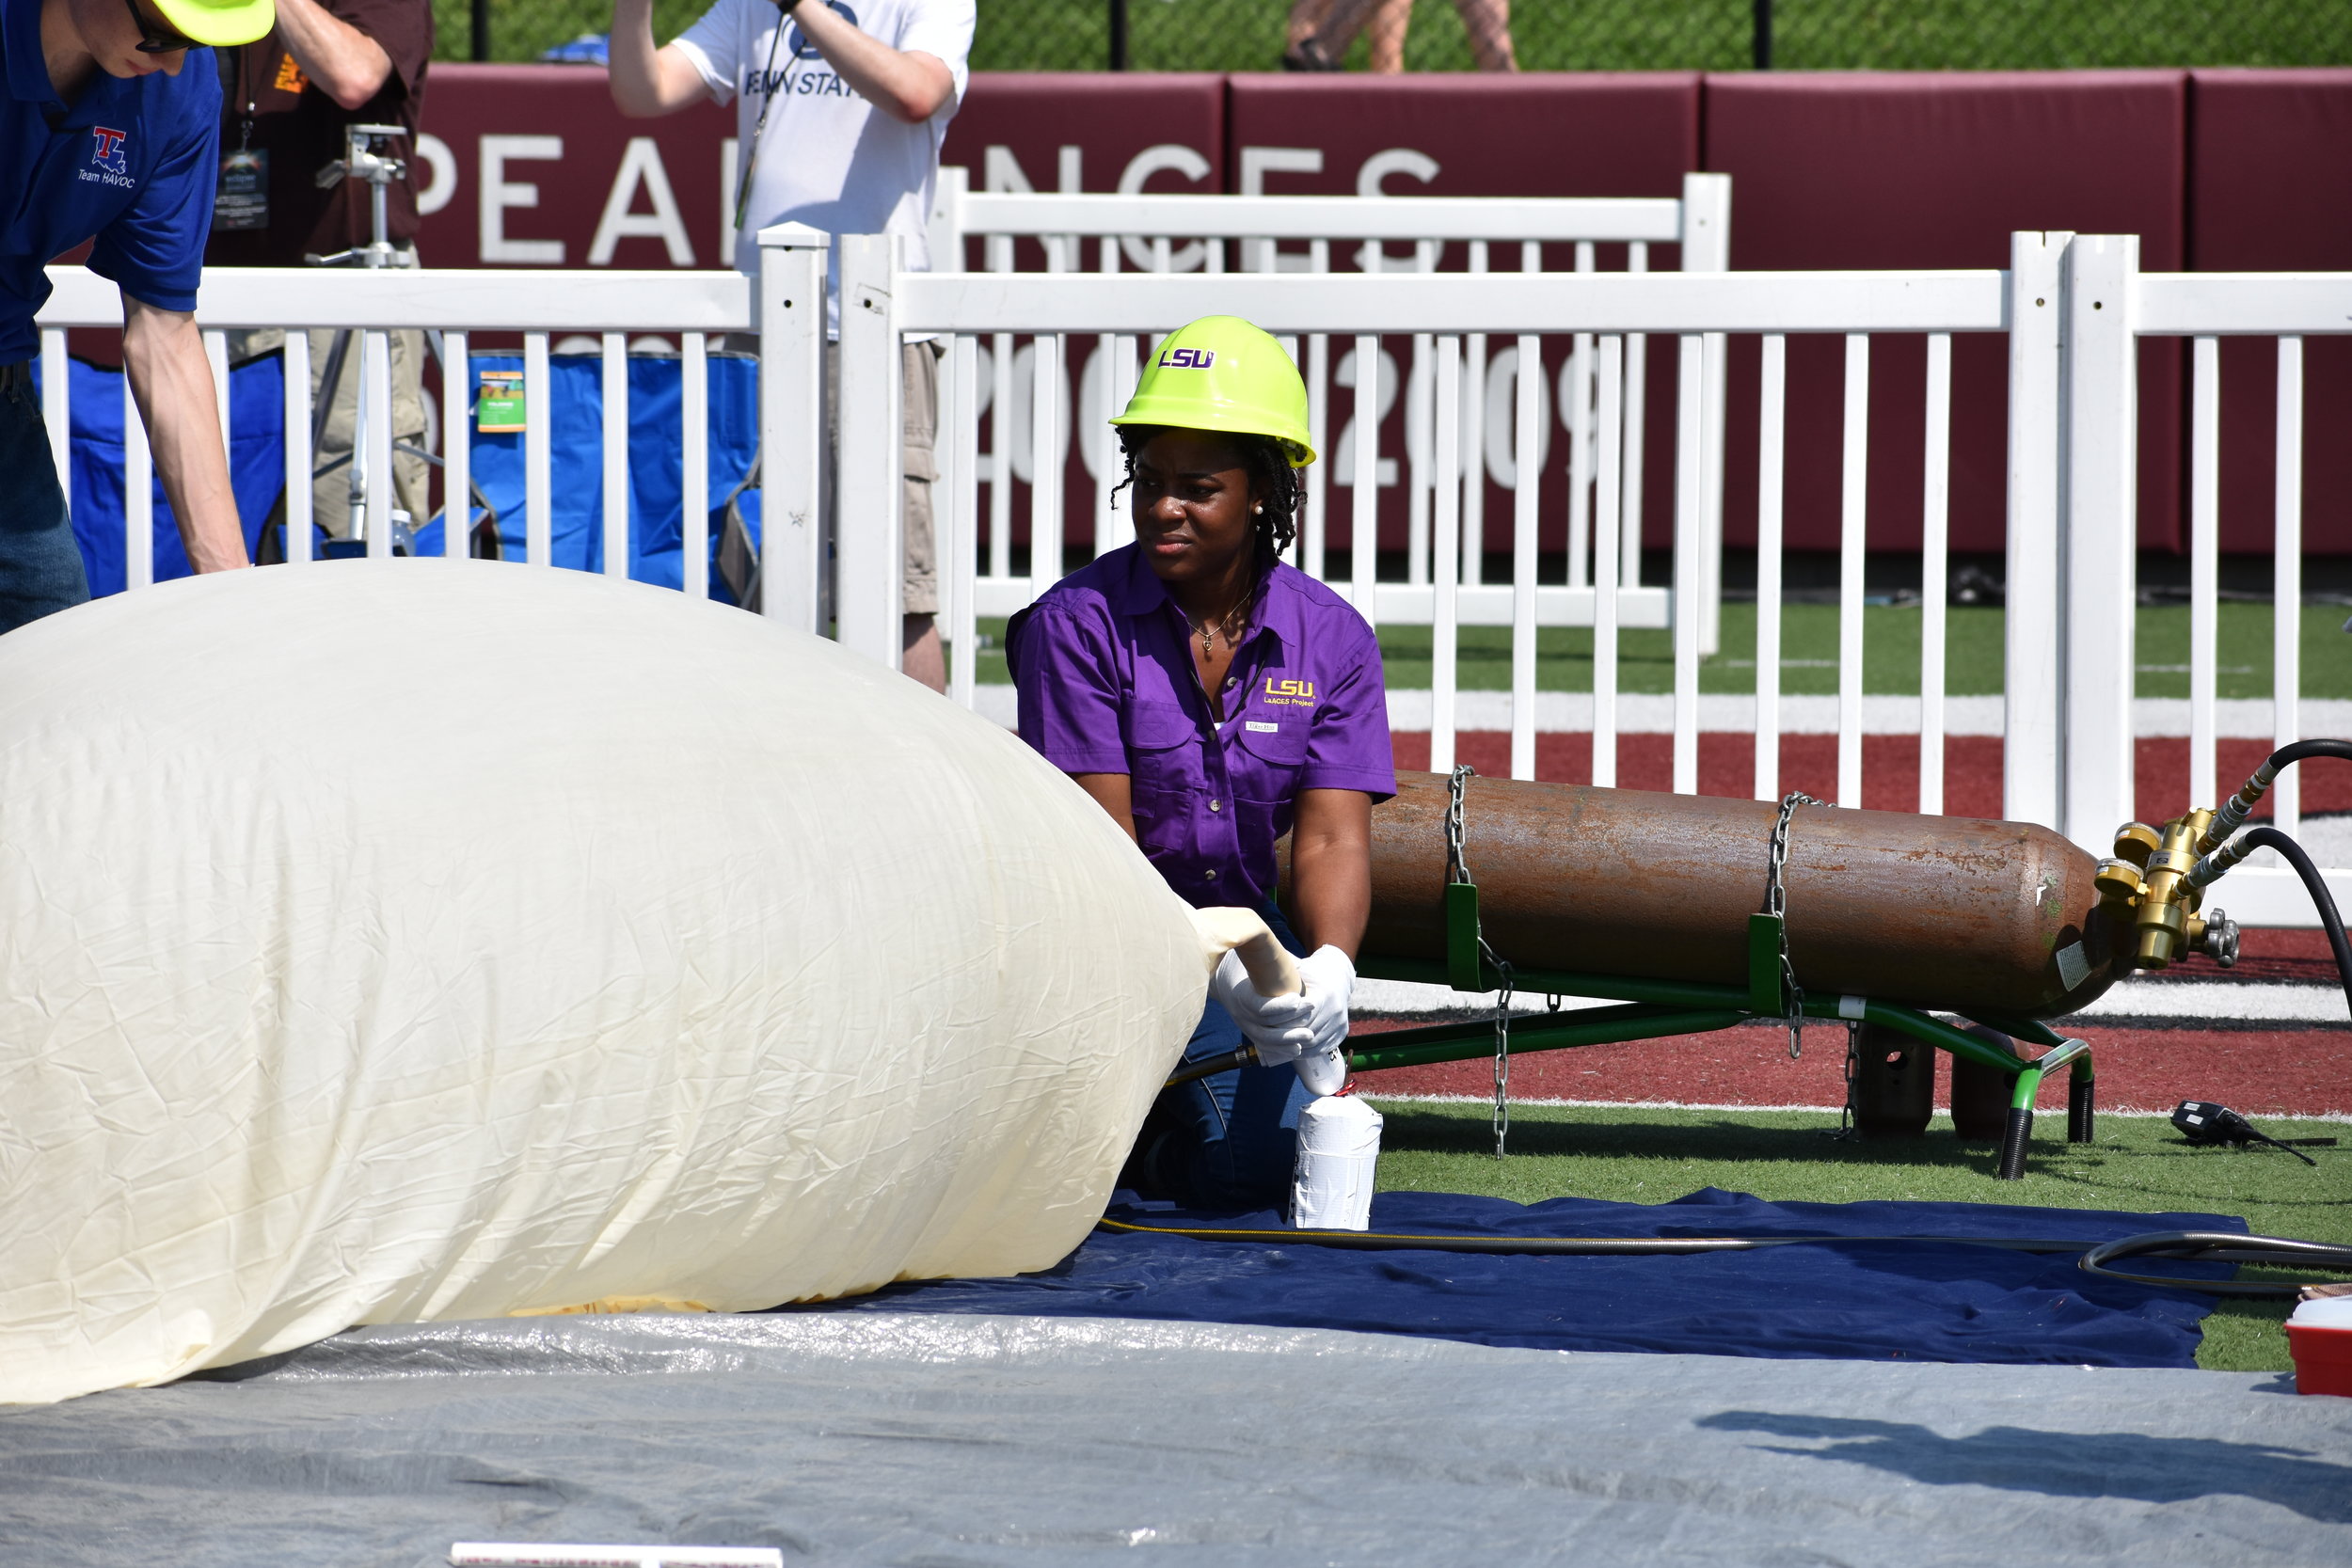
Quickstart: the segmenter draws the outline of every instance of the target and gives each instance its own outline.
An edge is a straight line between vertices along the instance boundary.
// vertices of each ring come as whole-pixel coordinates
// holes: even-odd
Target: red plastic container
[[[2323,1394],[2352,1397],[2352,1327],[2308,1325],[2289,1323],[2285,1325],[2296,1368],[2296,1388],[2300,1395]]]

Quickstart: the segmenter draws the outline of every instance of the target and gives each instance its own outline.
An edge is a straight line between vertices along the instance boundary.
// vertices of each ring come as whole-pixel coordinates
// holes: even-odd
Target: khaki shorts
[[[935,342],[914,342],[902,345],[902,457],[904,494],[902,508],[903,611],[909,615],[935,615],[939,607],[932,494],[937,476],[935,453],[940,349]],[[836,473],[838,466],[838,346],[829,342],[826,352],[825,400],[827,437]],[[827,534],[834,529],[832,497],[827,496]]]
[[[333,404],[313,451],[314,468],[326,468],[313,483],[313,521],[328,537],[340,539],[350,536],[352,471],[350,466],[362,363],[360,335],[351,333]],[[389,332],[394,442],[425,451],[428,432],[422,391],[426,347],[421,330],[408,329]],[[408,512],[415,527],[430,517],[428,465],[424,458],[396,451],[393,459],[393,505]],[[282,330],[272,328],[228,333],[230,356],[233,364],[281,349],[286,336]],[[336,333],[317,328],[308,333],[312,407],[317,408]],[[273,512],[273,521],[283,521],[283,499]]]

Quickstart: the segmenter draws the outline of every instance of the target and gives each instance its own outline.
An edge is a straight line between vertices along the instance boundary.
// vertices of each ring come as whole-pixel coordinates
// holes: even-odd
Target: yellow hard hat
[[[1309,441],[1307,393],[1297,370],[1276,338],[1242,318],[1214,315],[1195,321],[1164,339],[1144,370],[1129,405],[1110,423],[1266,436],[1280,442],[1295,467],[1311,463],[1316,455]]]
[[[266,36],[275,26],[275,0],[151,0],[155,8],[175,30],[195,42],[216,47],[230,47],[250,43]]]

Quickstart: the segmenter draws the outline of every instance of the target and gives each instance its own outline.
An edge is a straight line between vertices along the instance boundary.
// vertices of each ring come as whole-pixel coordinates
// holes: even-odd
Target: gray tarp
[[[1183,1561],[1717,1563],[2314,1562],[2352,1560],[2352,1400],[2293,1397],[2285,1378],[2223,1373],[1558,1354],[1351,1334],[1143,1322],[860,1314],[541,1320],[358,1330],[225,1380],[0,1411],[0,1561],[66,1565],[432,1564],[458,1539],[779,1545],[788,1560],[867,1563],[1051,1563],[1112,1558],[1143,1546]]]

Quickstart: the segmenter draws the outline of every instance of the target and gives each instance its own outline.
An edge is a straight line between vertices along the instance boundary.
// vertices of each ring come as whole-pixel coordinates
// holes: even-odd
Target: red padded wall
[[[2191,76],[2188,265],[2198,271],[2352,271],[2352,70],[2198,71]],[[2267,554],[2273,544],[2276,353],[2266,340],[2225,340],[2222,345],[2220,533],[2223,549]],[[2304,539],[2307,551],[2352,554],[2352,449],[2340,436],[2352,423],[2352,339],[2315,336],[2305,340]]]
[[[1229,78],[1228,189],[1351,195],[1363,189],[1371,159],[1397,150],[1419,152],[1437,166],[1426,182],[1403,170],[1389,173],[1382,185],[1389,195],[1677,197],[1685,172],[1698,166],[1701,78],[1688,73],[1529,73],[1505,79],[1442,75],[1403,77],[1238,75]],[[1671,513],[1672,356],[1669,344],[1655,344],[1650,368],[1645,504],[1652,532],[1667,528]],[[1543,548],[1565,548],[1566,431],[1556,393],[1569,346],[1564,341],[1546,344],[1550,428],[1543,478]],[[1307,150],[1320,159],[1319,171],[1269,170],[1248,181],[1253,148]],[[1509,548],[1512,496],[1490,480],[1486,501],[1487,548]],[[1380,526],[1384,546],[1400,549],[1406,541],[1406,509],[1401,491],[1384,491]],[[1333,489],[1329,536],[1335,548],[1349,541],[1350,490]],[[1401,395],[1380,429],[1383,454],[1401,451],[1406,427]],[[1406,340],[1383,341],[1404,378],[1411,368]],[[1678,267],[1677,246],[1659,245],[1651,252],[1653,268]],[[1597,263],[1606,271],[1624,267],[1623,246],[1602,246]],[[1489,265],[1504,271],[1519,265],[1515,247],[1497,247]],[[1444,271],[1466,266],[1466,247],[1454,245],[1439,261]],[[1563,247],[1544,258],[1547,268],[1572,268],[1573,253]],[[1332,256],[1335,270],[1354,269],[1353,246]],[[1352,410],[1352,394],[1344,394],[1333,432]]]
[[[442,188],[437,207],[421,221],[418,244],[424,264],[437,268],[509,264],[588,266],[594,239],[632,139],[651,138],[692,258],[680,262],[661,238],[639,234],[618,240],[605,265],[625,268],[724,268],[732,264],[725,230],[733,202],[723,187],[722,142],[734,135],[735,110],[704,104],[659,120],[627,120],[613,107],[603,69],[590,66],[435,64],[431,72],[421,126],[427,147],[437,137],[454,161],[444,169],[428,157],[424,178]],[[560,260],[501,263],[482,243],[485,207],[492,207],[505,241],[560,245]],[[524,159],[511,147],[497,183],[508,189],[485,194],[486,139],[548,137]],[[658,210],[643,175],[628,194],[627,210],[643,216]]]
[[[943,146],[943,163],[967,168],[971,189],[1116,192],[1124,184],[1154,194],[1215,194],[1225,190],[1225,79],[1214,73],[1134,74],[977,73]],[[1082,436],[1093,435],[1108,413],[1098,406],[1101,369],[1088,370],[1100,346],[1091,335],[1065,339],[1059,405],[1065,424],[1064,546],[1090,547],[1095,534],[1094,486]],[[1027,468],[1025,416],[1008,431],[1016,451],[1010,533],[1016,546],[1029,543],[1030,485],[1017,476]],[[1017,264],[1025,272],[1043,269],[1041,246],[1021,240]],[[996,443],[993,407],[982,422],[979,451],[990,453]],[[1088,242],[1079,264],[1088,271],[1099,267],[1099,241]],[[964,263],[977,269],[987,264],[981,242],[972,241]],[[1015,377],[1025,375],[1031,350],[1025,344],[1015,352]],[[985,537],[989,510],[983,503],[981,530]],[[1092,400],[1081,389],[1098,388]]]
[[[2173,71],[2042,73],[1724,75],[1707,80],[1706,167],[1732,174],[1734,269],[2006,267],[2011,230],[2053,229],[2141,235],[2141,266],[2169,271],[2183,264],[2186,77]],[[1955,549],[1997,550],[2004,537],[2006,369],[2004,341],[1983,336],[1955,342],[1951,535]],[[1838,539],[1843,355],[1836,341],[1798,340],[1789,349],[1787,527],[1792,547],[1834,548]],[[1899,437],[1873,453],[1868,511],[1872,548],[1918,547],[1925,342],[1912,338],[1873,343],[1870,410],[1873,428]],[[2182,353],[2163,341],[2142,348],[2140,529],[2143,545],[2179,546]],[[1754,540],[1756,343],[1734,343],[1726,530],[1734,542]]]
[[[1195,181],[1174,166],[1147,175],[1137,168],[1138,189],[1162,194],[1213,194],[1225,190],[1225,79],[1214,73],[1130,74],[977,73],[945,140],[941,161],[968,168],[972,190],[1017,189],[1012,174],[1037,191],[1116,192],[1136,162],[1152,149],[1181,148],[1199,159],[1206,171]],[[1041,266],[1041,259],[1025,253],[1023,268]],[[985,264],[976,243],[968,265]],[[1066,187],[1064,175],[1073,173],[1077,182]]]

